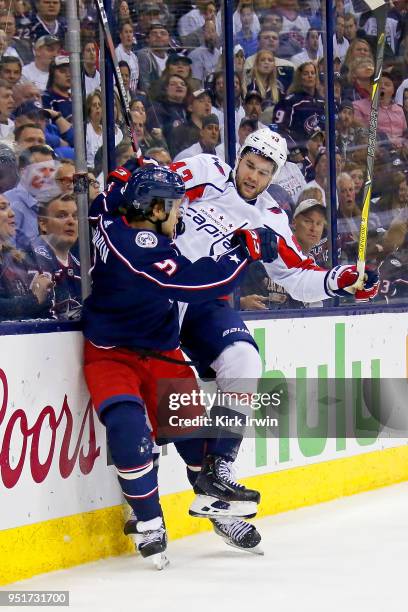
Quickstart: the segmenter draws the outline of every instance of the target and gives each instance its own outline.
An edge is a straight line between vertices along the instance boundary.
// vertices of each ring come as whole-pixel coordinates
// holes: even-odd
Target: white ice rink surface
[[[398,485],[259,520],[257,525],[262,534],[265,556],[255,556],[229,548],[212,532],[171,542],[169,546],[170,566],[162,572],[153,569],[139,557],[133,556],[114,558],[44,575],[5,587],[12,590],[23,589],[70,590],[70,610],[98,611],[189,612],[406,612],[408,608],[408,482]]]

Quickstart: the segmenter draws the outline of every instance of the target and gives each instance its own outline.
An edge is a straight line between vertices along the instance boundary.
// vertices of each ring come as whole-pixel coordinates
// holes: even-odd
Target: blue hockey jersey
[[[132,228],[125,219],[110,212],[118,209],[122,198],[120,187],[112,184],[107,193],[100,194],[93,203],[90,212],[90,220],[93,228],[94,264],[91,270],[92,282],[92,292],[83,305],[83,331],[86,338],[98,346],[107,347],[115,346],[167,350],[175,349],[179,343],[179,324],[177,300],[184,302],[204,302],[230,293],[248,263],[238,246],[217,257],[204,257],[193,263],[181,254],[171,240],[160,234],[143,229]]]

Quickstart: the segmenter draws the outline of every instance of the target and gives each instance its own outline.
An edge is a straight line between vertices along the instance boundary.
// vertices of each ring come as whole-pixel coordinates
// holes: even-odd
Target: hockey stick
[[[378,116],[379,96],[379,83],[382,75],[385,40],[385,28],[388,9],[387,3],[382,0],[359,0],[354,2],[354,9],[359,10],[356,4],[363,5],[362,10],[364,11],[369,10],[376,11],[377,31],[377,43],[375,72],[372,89],[367,156],[367,175],[364,187],[363,202],[358,248],[357,270],[359,274],[359,278],[355,285],[356,289],[362,289],[364,282],[365,263],[366,257],[368,225],[371,197],[376,145]]]
[[[127,96],[119,66],[108,21],[103,2],[103,0],[95,0],[96,7],[98,12],[99,20],[104,32],[104,36],[106,45],[113,68],[115,81],[118,91],[124,118],[134,152],[140,166],[143,162],[142,152],[138,144],[137,137],[134,128]]]

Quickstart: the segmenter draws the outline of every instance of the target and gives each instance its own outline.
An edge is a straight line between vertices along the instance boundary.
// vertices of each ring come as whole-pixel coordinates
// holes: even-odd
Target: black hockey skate
[[[190,507],[189,515],[200,517],[229,516],[249,518],[255,516],[257,509],[257,505],[260,501],[260,495],[258,491],[248,489],[243,485],[235,481],[232,471],[232,462],[226,461],[223,457],[207,456],[194,485],[194,490],[196,497]]]
[[[214,532],[221,537],[222,537],[227,544],[235,548],[255,554],[262,555],[264,554],[263,550],[258,546],[261,540],[261,537],[255,526],[248,522],[234,517],[219,517],[210,519],[213,525]]]
[[[163,520],[161,516],[149,521],[138,521],[132,512],[129,519],[124,526],[124,533],[133,537],[136,548],[143,558],[151,558],[156,569],[162,570],[170,563],[166,554],[167,542],[167,536]]]

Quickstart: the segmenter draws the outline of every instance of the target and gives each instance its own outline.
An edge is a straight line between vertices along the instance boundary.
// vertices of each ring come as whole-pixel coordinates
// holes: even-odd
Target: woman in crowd
[[[52,281],[48,275],[39,273],[33,266],[24,252],[16,249],[12,244],[15,236],[15,226],[14,213],[4,195],[0,195],[0,321],[39,318],[51,318],[50,309],[52,305]]]
[[[342,95],[344,99],[355,101],[365,99],[370,99],[371,97],[372,79],[374,74],[375,68],[373,60],[369,58],[361,58],[353,61],[350,65],[347,82],[343,87]]]
[[[365,167],[352,161],[346,163],[344,171],[350,175],[352,179],[354,184],[356,204],[361,207],[363,200],[364,187]]]
[[[395,148],[401,149],[404,145],[404,134],[407,127],[407,123],[404,112],[400,105],[394,103],[395,86],[390,74],[383,71],[380,83],[380,87],[378,117],[377,128],[378,132],[383,132],[388,138]],[[371,110],[371,100],[368,98],[353,101],[355,123],[367,127],[369,126]]]
[[[100,88],[100,74],[96,67],[97,65],[98,49],[97,44],[93,41],[88,41],[83,45],[82,52],[82,61],[85,83],[85,91],[87,96],[94,92],[95,90]]]
[[[344,61],[341,68],[341,74],[344,80],[345,85],[348,78],[348,74],[350,67],[351,63],[357,60],[366,59],[370,59],[374,61],[373,53],[369,44],[365,39],[355,38],[350,44],[345,56]]]
[[[86,115],[87,119],[86,128],[86,140],[87,162],[88,167],[94,167],[94,160],[96,151],[101,147],[103,142],[102,129],[102,100],[100,91],[98,90],[88,96],[86,102]],[[118,126],[115,124],[115,145],[117,145],[121,142],[123,135]]]
[[[263,119],[263,123],[271,123],[273,108],[281,100],[282,90],[280,84],[277,78],[277,74],[274,55],[271,51],[265,50],[257,52],[253,67],[250,73],[250,79],[248,84],[247,91],[257,91],[261,94],[263,101],[262,107],[264,112],[267,107],[270,114],[269,121]]]
[[[170,54],[166,62],[166,66],[162,73],[160,78],[153,82],[148,91],[148,97],[150,101],[157,101],[160,97],[164,85],[169,77],[174,75],[182,77],[188,85],[191,91],[195,91],[202,88],[202,86],[200,81],[192,76],[192,60],[186,56],[179,54]]]
[[[396,219],[401,217],[401,212],[405,210],[405,221],[407,221],[406,210],[408,203],[408,187],[406,175],[402,172],[396,172],[390,175],[390,183],[386,195],[379,200],[376,207],[375,212],[379,219],[379,225],[385,229],[389,229],[391,225]]]
[[[324,131],[325,104],[323,99],[319,95],[317,87],[318,81],[318,77],[316,65],[312,62],[305,62],[296,69],[293,82],[289,89],[289,94],[275,106],[274,115],[274,122],[279,125],[280,130],[288,132],[298,145],[305,147],[308,140],[313,133],[319,128]]]

